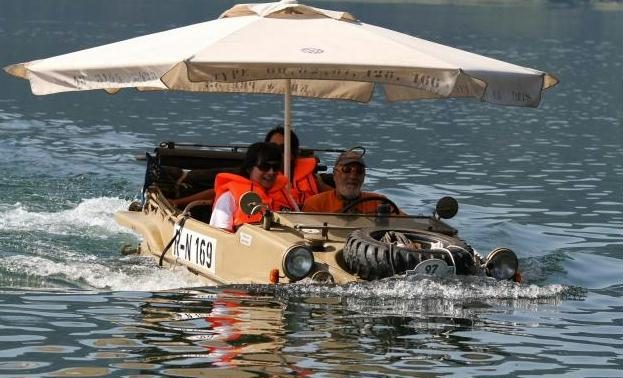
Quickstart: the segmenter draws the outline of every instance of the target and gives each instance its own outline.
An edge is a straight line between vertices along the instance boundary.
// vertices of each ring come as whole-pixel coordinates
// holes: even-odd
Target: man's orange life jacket
[[[295,202],[301,207],[307,198],[319,193],[319,190],[315,176],[317,162],[316,158],[310,157],[312,158],[297,158],[294,167],[294,173],[290,192]]]
[[[329,191],[323,192],[308,199],[303,206],[303,211],[310,212],[338,212],[348,204],[338,197],[336,190],[331,190]],[[369,201],[361,203],[354,208],[351,212],[367,214],[375,214],[380,201]],[[385,198],[383,195],[369,192],[362,192],[360,198],[381,197]]]
[[[285,193],[285,189],[287,182],[286,176],[278,175],[275,184],[268,192],[258,183],[239,175],[230,173],[218,173],[215,179],[215,203],[221,195],[226,192],[231,192],[236,205],[233,220],[234,228],[246,223],[257,223],[261,221],[262,215],[261,213],[250,215],[243,213],[239,206],[239,202],[242,195],[251,190],[260,196],[262,203],[266,204],[272,211],[278,211],[286,208],[290,209],[291,206]]]

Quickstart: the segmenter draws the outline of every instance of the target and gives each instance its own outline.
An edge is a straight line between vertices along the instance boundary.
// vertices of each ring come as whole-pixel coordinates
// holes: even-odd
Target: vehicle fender
[[[157,254],[163,250],[164,245],[158,225],[146,215],[141,212],[127,211],[118,211],[114,216],[116,223],[130,229],[141,236],[146,243],[150,252],[153,254]]]

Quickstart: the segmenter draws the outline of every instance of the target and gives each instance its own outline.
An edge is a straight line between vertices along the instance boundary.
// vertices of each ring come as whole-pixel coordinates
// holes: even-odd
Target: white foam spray
[[[50,233],[62,235],[70,235],[95,229],[93,236],[103,233],[108,235],[128,231],[115,223],[113,216],[116,211],[127,209],[130,202],[124,199],[110,197],[85,199],[74,208],[62,210],[57,212],[42,212],[30,211],[20,203],[13,205],[0,207],[0,231],[12,231],[37,232],[43,230]]]

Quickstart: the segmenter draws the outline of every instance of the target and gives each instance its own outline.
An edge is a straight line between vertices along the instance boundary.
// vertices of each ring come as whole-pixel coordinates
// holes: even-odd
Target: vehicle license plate
[[[455,266],[448,266],[444,260],[432,258],[421,262],[413,269],[405,272],[407,276],[416,275],[425,275],[430,276],[443,277],[455,274]]]
[[[178,234],[180,227],[177,223],[175,227],[176,238],[173,245],[173,255],[181,259],[196,265],[206,268],[213,273],[215,273],[216,260],[216,249],[217,243],[216,239],[207,236],[193,231],[182,228]]]

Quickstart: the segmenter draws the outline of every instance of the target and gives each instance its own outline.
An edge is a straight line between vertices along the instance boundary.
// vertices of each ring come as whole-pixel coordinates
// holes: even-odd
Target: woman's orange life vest
[[[267,205],[272,211],[279,211],[285,209],[292,209],[290,203],[287,199],[285,191],[287,180],[284,176],[278,175],[274,185],[268,192],[258,183],[239,175],[231,173],[218,173],[215,179],[215,203],[223,193],[230,191],[232,193],[236,205],[233,220],[234,228],[245,223],[257,223],[261,221],[262,215],[261,213],[250,215],[243,213],[239,206],[239,201],[242,195],[249,191],[253,191],[259,195],[263,203]]]
[[[294,172],[290,192],[294,200],[301,207],[307,198],[319,193],[319,190],[315,175],[317,164],[316,158],[313,157],[309,158],[297,158],[294,165]]]

